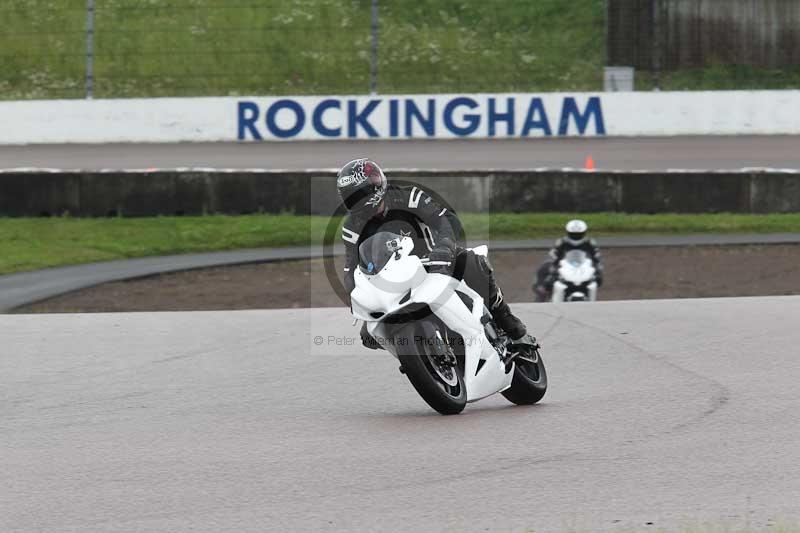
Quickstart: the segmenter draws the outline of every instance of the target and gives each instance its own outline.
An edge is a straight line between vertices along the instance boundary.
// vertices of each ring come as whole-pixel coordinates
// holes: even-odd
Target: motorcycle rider
[[[570,250],[582,250],[591,258],[595,271],[595,280],[598,286],[602,286],[603,280],[603,268],[600,251],[595,240],[587,237],[588,226],[582,219],[572,219],[565,226],[566,236],[558,239],[549,253],[549,271],[544,281],[545,290],[551,292],[557,276],[560,261]]]
[[[429,264],[428,271],[447,274],[463,280],[483,298],[497,325],[516,341],[526,335],[525,325],[512,313],[496,282],[492,267],[487,259],[465,248],[463,230],[457,215],[450,209],[438,204],[431,195],[419,187],[389,185],[381,168],[372,160],[361,158],[348,162],[339,172],[337,178],[337,190],[348,214],[343,224],[342,235],[346,250],[344,285],[348,296],[354,288],[354,273],[359,261],[358,248],[362,242],[379,231],[388,231],[413,238],[415,245],[413,253]],[[378,342],[368,334],[364,323],[361,330],[362,343],[373,350],[379,347]]]

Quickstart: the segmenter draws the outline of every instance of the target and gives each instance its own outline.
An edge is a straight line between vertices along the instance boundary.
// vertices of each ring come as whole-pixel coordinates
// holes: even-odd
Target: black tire
[[[466,390],[463,378],[463,372],[458,366],[453,369],[456,385],[450,385],[444,382],[433,367],[428,355],[440,355],[445,348],[440,342],[433,341],[436,337],[437,326],[428,320],[414,325],[408,325],[395,334],[399,358],[404,372],[413,386],[424,400],[435,410],[444,415],[458,414],[463,410],[466,404]]]
[[[518,405],[531,405],[536,403],[542,399],[546,393],[548,381],[545,366],[540,354],[537,349],[532,355],[535,355],[536,363],[532,363],[528,361],[519,359],[515,360],[514,374],[511,386],[501,393],[505,398],[511,402]]]

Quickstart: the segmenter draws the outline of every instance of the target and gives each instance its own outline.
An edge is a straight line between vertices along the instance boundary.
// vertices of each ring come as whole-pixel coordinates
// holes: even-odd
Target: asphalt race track
[[[624,170],[707,169],[737,169],[753,167],[800,169],[800,136],[703,136],[698,137],[624,138],[564,138],[550,139],[415,141],[367,141],[263,143],[114,144],[108,145],[37,145],[0,147],[0,169],[27,167],[69,169],[173,168],[184,167],[296,169],[339,167],[354,157],[372,157],[388,168],[461,169],[583,168],[587,156],[592,156],[598,169]]]
[[[112,531],[499,530],[621,530],[702,528],[763,530],[771,525],[795,527],[800,523],[800,367],[798,360],[800,297],[518,305],[517,310],[542,338],[551,387],[540,406],[514,407],[499,396],[469,406],[459,417],[438,416],[418,397],[387,354],[344,345],[358,335],[344,309],[186,313],[0,316],[0,392],[0,531]]]

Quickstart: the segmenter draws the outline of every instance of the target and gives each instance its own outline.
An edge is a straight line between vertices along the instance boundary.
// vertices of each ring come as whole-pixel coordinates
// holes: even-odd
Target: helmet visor
[[[344,204],[348,211],[358,211],[363,209],[370,195],[370,193],[367,188],[363,188],[353,191],[351,194],[344,198]]]
[[[365,187],[354,191],[343,200],[344,204],[348,211],[356,213],[361,212],[376,211],[380,205],[385,193],[385,189],[381,188]]]

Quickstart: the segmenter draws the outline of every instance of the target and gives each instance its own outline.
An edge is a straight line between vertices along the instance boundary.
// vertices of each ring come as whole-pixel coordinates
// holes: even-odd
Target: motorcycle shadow
[[[403,419],[416,421],[428,419],[443,420],[461,420],[468,419],[474,422],[490,415],[494,420],[498,417],[512,417],[517,418],[525,413],[538,414],[549,413],[559,410],[559,404],[549,403],[545,400],[537,404],[524,406],[513,404],[509,402],[483,403],[487,401],[483,399],[480,403],[469,404],[460,414],[453,416],[444,416],[423,406],[416,410],[389,411],[381,413],[372,413],[360,416],[370,419],[377,418],[391,420],[395,423]]]

